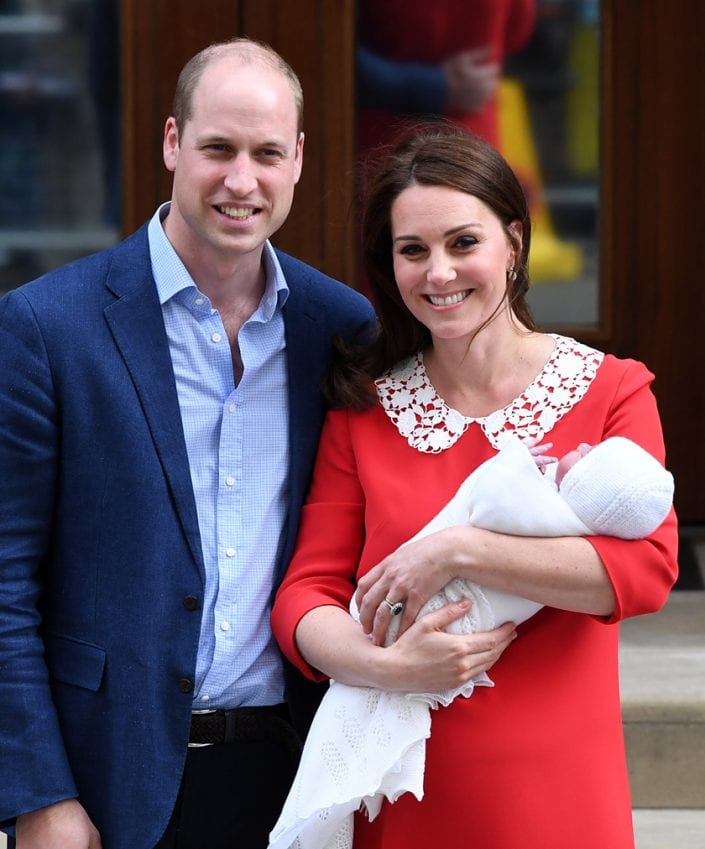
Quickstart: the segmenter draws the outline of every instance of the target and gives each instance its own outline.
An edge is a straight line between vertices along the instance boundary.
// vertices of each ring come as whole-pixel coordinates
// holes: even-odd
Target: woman
[[[550,440],[559,455],[581,440],[593,444],[616,434],[636,441],[663,463],[663,440],[648,370],[637,361],[616,359],[564,337],[537,332],[526,303],[530,223],[524,196],[510,168],[489,144],[457,128],[436,125],[405,135],[381,165],[370,186],[363,222],[366,269],[378,304],[381,332],[362,360],[358,351],[343,358],[330,384],[337,407],[328,416],[295,557],[273,608],[274,630],[286,654],[310,677],[411,693],[455,688],[491,667],[494,684],[433,713],[421,803],[409,793],[384,806],[372,822],[358,814],[355,824],[355,848],[472,845],[485,849],[632,848],[631,807],[624,754],[617,675],[618,621],[661,608],[675,578],[677,533],[674,512],[650,537],[635,541],[604,537],[523,538],[470,527],[449,527],[396,551],[440,510],[471,471],[497,452],[510,433],[524,440]],[[465,611],[459,602],[415,622],[421,606],[455,575],[546,605],[515,632],[511,623],[486,634],[452,635],[440,630]],[[383,648],[385,632],[401,602],[400,638]],[[346,612],[353,592],[360,610],[360,626]]]

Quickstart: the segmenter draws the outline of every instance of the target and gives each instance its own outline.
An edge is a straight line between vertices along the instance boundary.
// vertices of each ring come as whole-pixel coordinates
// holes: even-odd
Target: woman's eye
[[[408,244],[403,246],[400,250],[400,254],[407,256],[415,256],[422,253],[423,249],[421,246],[414,244]]]
[[[474,247],[478,242],[476,238],[471,236],[462,236],[455,241],[455,246],[460,249],[468,249]]]

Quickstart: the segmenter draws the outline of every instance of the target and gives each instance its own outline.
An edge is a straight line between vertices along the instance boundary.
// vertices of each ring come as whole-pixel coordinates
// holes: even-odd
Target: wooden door
[[[599,341],[606,351],[643,360],[657,376],[654,386],[666,435],[668,465],[676,478],[676,506],[681,523],[705,523],[705,439],[705,356],[701,348],[705,321],[703,210],[705,194],[705,58],[705,5],[684,0],[604,0],[602,101],[603,105],[602,166],[602,282],[606,299],[603,332]]]

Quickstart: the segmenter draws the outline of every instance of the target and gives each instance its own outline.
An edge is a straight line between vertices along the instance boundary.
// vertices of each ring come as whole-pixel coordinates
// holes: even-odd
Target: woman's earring
[[[510,269],[508,269],[508,276],[509,280],[513,282],[516,280],[517,276],[517,272],[514,266]]]

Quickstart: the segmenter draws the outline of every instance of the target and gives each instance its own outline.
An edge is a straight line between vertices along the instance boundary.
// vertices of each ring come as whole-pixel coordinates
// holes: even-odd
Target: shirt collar
[[[148,240],[152,270],[160,303],[162,306],[181,292],[190,288],[197,290],[197,286],[164,232],[163,223],[170,209],[170,202],[166,202],[157,209],[148,225]],[[263,247],[263,262],[265,274],[265,292],[252,318],[264,322],[270,320],[277,309],[283,307],[290,293],[281,266],[271,243],[267,240]]]

